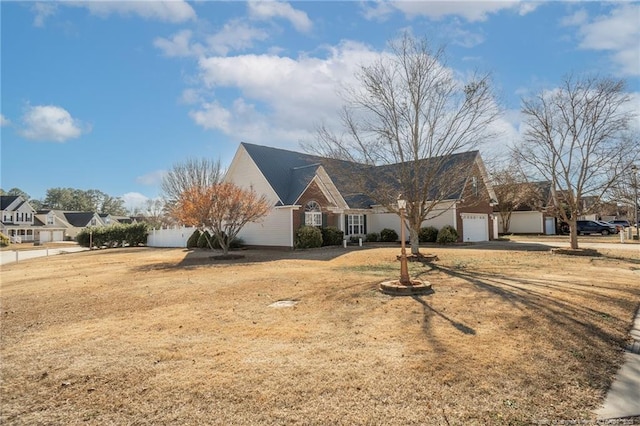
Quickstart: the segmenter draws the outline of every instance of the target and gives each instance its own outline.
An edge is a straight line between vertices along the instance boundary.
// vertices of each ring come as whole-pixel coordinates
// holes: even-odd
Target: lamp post
[[[638,168],[635,164],[631,165],[631,169],[633,173],[633,181],[635,194],[634,199],[634,223],[636,230],[636,235],[635,239],[640,240],[640,227],[638,215],[638,181],[637,177],[638,173]]]
[[[408,286],[412,285],[409,275],[408,268],[406,253],[405,240],[405,232],[404,211],[406,207],[406,202],[403,198],[399,197],[397,201],[400,215],[401,227],[400,226],[401,238],[401,259],[400,284],[404,286]]]

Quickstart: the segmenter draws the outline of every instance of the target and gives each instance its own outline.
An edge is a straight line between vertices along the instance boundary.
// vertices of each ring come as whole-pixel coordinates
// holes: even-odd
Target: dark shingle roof
[[[245,143],[241,143],[274,190],[284,205],[289,205],[293,204],[301,193],[308,185],[314,177],[318,167],[321,163],[323,158],[282,149],[263,146]]]
[[[8,208],[10,204],[14,202],[18,197],[19,196],[6,196],[2,195],[4,196],[0,196],[0,210],[4,210]]]
[[[272,187],[284,205],[290,205],[295,202],[314,177],[319,166],[331,162],[329,173],[332,180],[350,208],[368,208],[377,203],[369,197],[361,193],[356,193],[351,186],[349,181],[355,167],[356,172],[370,174],[369,182],[377,182],[382,179],[389,185],[393,187],[393,182],[399,182],[400,164],[394,164],[375,166],[366,166],[345,161],[330,160],[326,158],[282,149],[251,144],[242,142],[243,146]],[[478,155],[478,150],[451,155],[444,159],[440,158],[424,159],[420,169],[426,170],[432,167],[439,167],[438,176],[446,176],[443,180],[450,180],[452,175],[451,170],[462,168],[471,173],[473,164]],[[448,195],[439,199],[457,199],[461,197],[468,174],[461,175],[457,174],[453,186],[447,181]],[[430,198],[434,199],[440,190],[437,186],[430,189]],[[341,168],[349,168],[352,172],[344,173],[330,173]],[[400,192],[399,184],[396,192]]]
[[[88,225],[94,216],[94,212],[64,212],[64,215],[68,223],[75,227],[84,227]]]

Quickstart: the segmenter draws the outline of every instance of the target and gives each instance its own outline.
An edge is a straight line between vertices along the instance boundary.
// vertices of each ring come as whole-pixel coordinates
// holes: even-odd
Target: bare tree
[[[489,130],[499,112],[492,93],[489,74],[474,74],[464,81],[458,80],[446,65],[444,49],[432,50],[426,39],[417,39],[406,32],[402,37],[390,43],[391,51],[369,66],[362,66],[356,77],[360,85],[344,92],[345,102],[341,117],[345,133],[338,136],[323,126],[319,129],[317,143],[305,148],[323,156],[358,163],[362,167],[349,167],[352,172],[348,177],[354,191],[366,194],[389,210],[397,212],[396,200],[400,192],[407,201],[406,209],[412,253],[417,254],[419,250],[419,230],[425,220],[444,211],[438,208],[441,203],[464,186],[468,170],[460,170],[451,161],[452,154],[473,149],[492,136]],[[368,166],[388,166],[376,167],[374,172]]]
[[[637,141],[625,136],[634,113],[628,108],[629,96],[625,91],[625,81],[608,78],[567,76],[560,87],[551,91],[542,91],[530,98],[522,101],[525,131],[522,142],[514,148],[514,153],[521,163],[527,166],[536,174],[551,182],[552,199],[559,218],[569,224],[571,249],[578,249],[576,221],[581,215],[587,214],[598,205],[598,201],[618,183],[625,168],[638,157]],[[584,203],[587,196],[596,202]]]
[[[202,188],[212,186],[220,182],[223,177],[223,172],[219,160],[215,161],[202,158],[204,159],[189,159],[184,162],[174,164],[171,170],[164,176],[161,187],[166,204],[169,208],[180,200],[184,192],[195,187]]]

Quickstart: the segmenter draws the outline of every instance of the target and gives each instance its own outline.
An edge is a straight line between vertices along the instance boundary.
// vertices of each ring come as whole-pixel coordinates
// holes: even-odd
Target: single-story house
[[[557,233],[557,220],[552,213],[553,209],[553,203],[551,197],[551,183],[547,181],[531,182],[518,184],[524,186],[528,186],[529,191],[532,195],[530,201],[525,203],[519,204],[511,213],[508,232],[515,234],[542,234],[553,235]],[[500,213],[500,205],[495,205],[494,210],[498,223],[498,231],[500,234],[505,233],[504,219]]]
[[[400,236],[400,221],[397,213],[389,211],[364,194],[351,192],[343,176],[331,175],[325,165],[328,159],[312,155],[276,148],[245,143],[241,143],[225,175],[225,180],[244,188],[251,188],[259,194],[264,194],[273,207],[270,213],[259,222],[247,224],[238,235],[248,245],[293,248],[296,230],[304,225],[323,227],[334,226],[345,232],[345,237],[361,236],[387,228],[394,229]],[[464,171],[466,175],[461,181],[460,186],[451,196],[437,205],[434,217],[424,222],[422,226],[434,226],[439,229],[446,225],[451,225],[458,231],[460,241],[487,241],[497,235],[497,223],[492,211],[496,198],[488,179],[479,151],[452,154],[449,163]],[[359,166],[351,163],[354,168]]]

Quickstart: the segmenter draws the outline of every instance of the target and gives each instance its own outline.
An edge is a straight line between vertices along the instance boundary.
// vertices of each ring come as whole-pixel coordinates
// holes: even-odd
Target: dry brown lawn
[[[245,251],[245,260],[213,262],[208,252],[177,249],[114,249],[43,258],[3,266],[1,288],[1,330],[0,424],[183,424],[426,425],[523,424],[566,421],[591,422],[620,363],[635,311],[640,302],[640,256],[634,253],[611,253],[599,258],[558,256],[545,251],[480,250],[467,247],[447,248],[429,248],[441,258],[433,267],[411,264],[411,274],[432,282],[436,293],[427,296],[395,298],[378,293],[377,284],[398,274],[397,248],[349,249],[336,248],[294,252]],[[295,307],[269,307],[278,300],[297,300]]]

